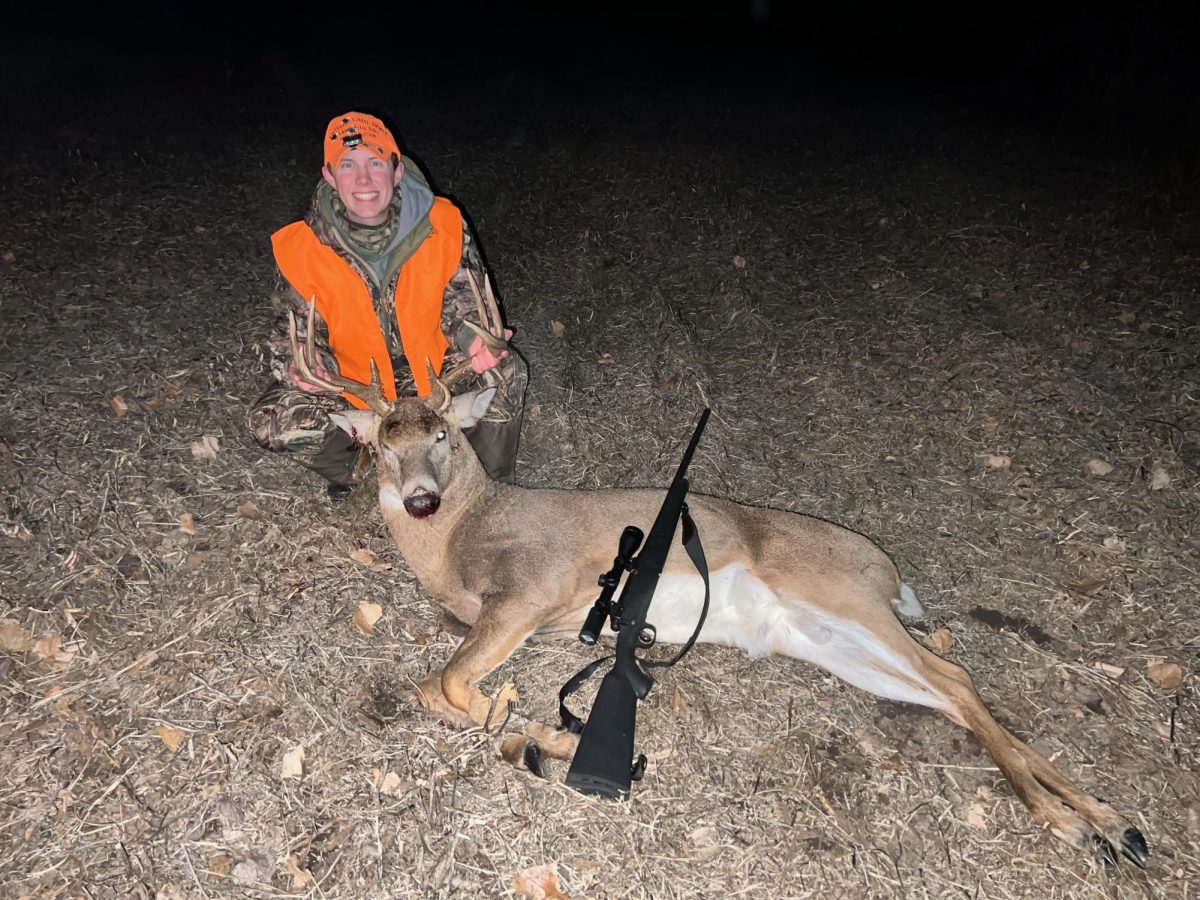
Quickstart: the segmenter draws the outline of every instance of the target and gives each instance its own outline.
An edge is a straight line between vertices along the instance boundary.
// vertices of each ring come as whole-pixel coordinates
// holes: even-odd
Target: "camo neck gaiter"
[[[378,225],[365,225],[353,221],[347,216],[345,206],[336,192],[331,192],[331,200],[332,210],[336,218],[338,229],[362,256],[371,261],[378,260],[382,254],[386,252],[395,237],[398,221],[397,210],[395,201],[389,208],[386,220]]]

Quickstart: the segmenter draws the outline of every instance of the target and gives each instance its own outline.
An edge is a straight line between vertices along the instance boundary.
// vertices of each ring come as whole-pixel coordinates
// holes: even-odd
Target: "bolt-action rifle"
[[[629,525],[622,533],[613,568],[598,579],[602,591],[578,636],[584,644],[595,644],[606,618],[617,635],[614,667],[604,676],[585,725],[561,706],[564,720],[573,731],[582,727],[579,744],[565,782],[582,793],[627,799],[633,780],[640,780],[646,761],[644,754],[633,760],[637,702],[646,697],[654,681],[641,667],[635,651],[653,646],[656,629],[645,620],[674,535],[682,519],[682,535],[685,548],[702,575],[705,586],[704,612],[708,603],[708,577],[702,549],[685,501],[689,485],[685,474],[711,411],[704,410],[638,558],[632,558],[643,538],[640,529]],[[682,658],[698,636],[704,620],[703,612],[694,634],[673,659],[644,662],[649,666],[670,665]],[[578,687],[606,657],[584,669],[562,688],[561,699]],[[625,570],[629,573],[614,610],[613,595]]]

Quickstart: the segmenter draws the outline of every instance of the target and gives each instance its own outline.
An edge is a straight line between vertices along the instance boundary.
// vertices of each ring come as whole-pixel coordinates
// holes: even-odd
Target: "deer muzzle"
[[[419,490],[403,498],[404,509],[414,518],[423,519],[436,513],[440,506],[441,496],[436,493]]]

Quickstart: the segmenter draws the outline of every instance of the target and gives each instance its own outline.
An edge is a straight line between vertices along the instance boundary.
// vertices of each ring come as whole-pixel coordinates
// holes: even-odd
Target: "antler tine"
[[[449,383],[444,379],[438,377],[430,360],[426,357],[426,366],[430,384],[430,394],[426,403],[440,416],[445,414],[449,409],[452,399],[452,394]]]
[[[472,271],[467,267],[466,273],[473,295],[480,323],[486,334],[482,336],[492,352],[498,352],[508,347],[504,337],[503,321],[493,292],[488,274],[484,272],[484,292],[481,291]]]
[[[487,330],[491,331],[491,323],[488,318],[481,292],[471,269],[468,266],[465,270],[471,288],[480,322]]]
[[[504,332],[503,320],[499,308],[492,286],[489,274],[485,270],[484,277],[484,299],[491,317],[491,320],[488,326],[498,336],[503,336]]]
[[[304,345],[300,345],[295,313],[292,309],[288,309],[289,340],[298,373],[306,381],[326,390],[336,393],[347,392],[366,403],[371,410],[381,416],[385,416],[392,411],[392,405],[384,395],[378,368],[374,359],[370,361],[372,381],[369,386],[340,375],[320,376],[312,371],[312,361],[316,359],[314,318],[315,298],[310,298],[309,303],[308,325]]]

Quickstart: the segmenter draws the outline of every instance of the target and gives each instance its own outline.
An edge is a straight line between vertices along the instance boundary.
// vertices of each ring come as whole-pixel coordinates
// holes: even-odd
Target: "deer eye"
[[[446,439],[447,433],[445,430],[439,430],[435,436],[436,441],[442,441]]]

